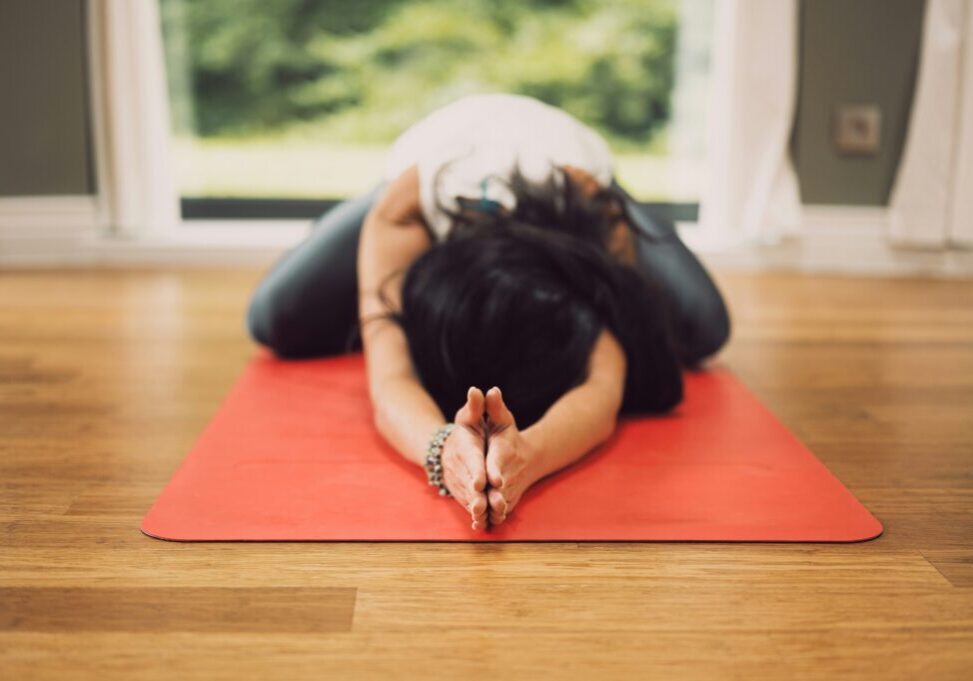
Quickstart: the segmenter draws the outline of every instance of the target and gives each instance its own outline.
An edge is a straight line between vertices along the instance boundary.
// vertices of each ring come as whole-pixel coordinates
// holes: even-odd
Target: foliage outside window
[[[161,0],[177,151],[178,173],[182,194],[195,196],[338,197],[363,191],[378,181],[387,145],[412,123],[438,107],[469,93],[500,91],[531,95],[566,110],[604,134],[617,156],[620,181],[639,197],[686,200],[695,189],[674,189],[666,176],[679,18],[679,0],[249,0]]]

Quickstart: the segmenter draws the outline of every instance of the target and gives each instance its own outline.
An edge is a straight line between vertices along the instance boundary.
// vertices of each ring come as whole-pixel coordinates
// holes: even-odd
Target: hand
[[[485,492],[486,476],[484,451],[486,434],[483,419],[485,404],[485,398],[480,388],[470,387],[467,394],[467,403],[457,411],[453,421],[456,425],[444,442],[441,459],[443,467],[443,482],[458,503],[471,514],[472,529],[485,528],[488,504]]]
[[[500,389],[494,386],[486,394],[487,432],[487,448],[486,465],[487,477],[491,488],[488,493],[491,524],[501,524],[515,507],[523,494],[541,476],[537,454],[517,426],[513,414],[504,403]]]

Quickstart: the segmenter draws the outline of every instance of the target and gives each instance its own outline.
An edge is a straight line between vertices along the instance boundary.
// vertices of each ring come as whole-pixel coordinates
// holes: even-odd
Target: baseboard
[[[53,239],[69,239],[83,233],[96,231],[100,223],[100,216],[97,198],[91,195],[78,195],[76,196],[39,196],[0,198],[0,239],[4,242],[14,242],[20,240]]]
[[[9,266],[32,261],[75,260],[80,253],[80,241],[86,237],[98,236],[102,222],[97,197],[88,195],[72,196],[41,196],[0,198],[0,265]]]
[[[265,266],[307,235],[311,223],[307,220],[256,221],[196,221],[173,228],[165,233],[138,238],[110,234],[104,225],[94,197],[59,197],[50,199],[40,197],[25,199],[0,199],[0,267],[10,269],[91,267],[194,266]]]
[[[151,239],[125,239],[103,233],[94,197],[0,199],[0,268],[66,267],[195,266],[266,266],[305,236],[310,226],[310,221],[193,221]],[[699,232],[696,223],[679,223],[678,232],[706,265],[715,269],[758,271],[771,270],[886,276],[973,277],[973,250],[956,248],[935,250],[891,245],[888,240],[888,212],[882,207],[806,206],[799,232],[785,236],[775,245],[761,245],[714,240]]]
[[[973,277],[973,250],[960,248],[936,249],[891,244],[888,235],[888,210],[882,207],[832,206],[804,206],[801,225],[797,233],[786,235],[775,245],[733,244],[710,247],[705,236],[693,234],[695,225],[681,225],[679,230],[682,237],[707,265],[714,268],[736,270],[768,270],[872,276],[901,276],[961,278]]]

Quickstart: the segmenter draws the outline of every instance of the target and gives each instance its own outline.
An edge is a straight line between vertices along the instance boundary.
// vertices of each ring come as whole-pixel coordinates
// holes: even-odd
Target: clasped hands
[[[517,426],[513,415],[504,402],[500,389],[494,386],[484,394],[479,388],[469,387],[467,401],[456,413],[454,420],[456,426],[446,439],[442,451],[443,481],[455,500],[471,514],[472,529],[487,529],[487,520],[494,525],[504,522],[529,487],[541,477],[541,466],[536,448]]]

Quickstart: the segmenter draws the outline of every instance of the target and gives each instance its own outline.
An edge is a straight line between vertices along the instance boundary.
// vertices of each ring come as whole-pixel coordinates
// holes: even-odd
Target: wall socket
[[[881,140],[881,110],[877,105],[844,104],[837,107],[835,112],[833,128],[833,141],[836,149],[840,154],[873,156],[879,152]]]

